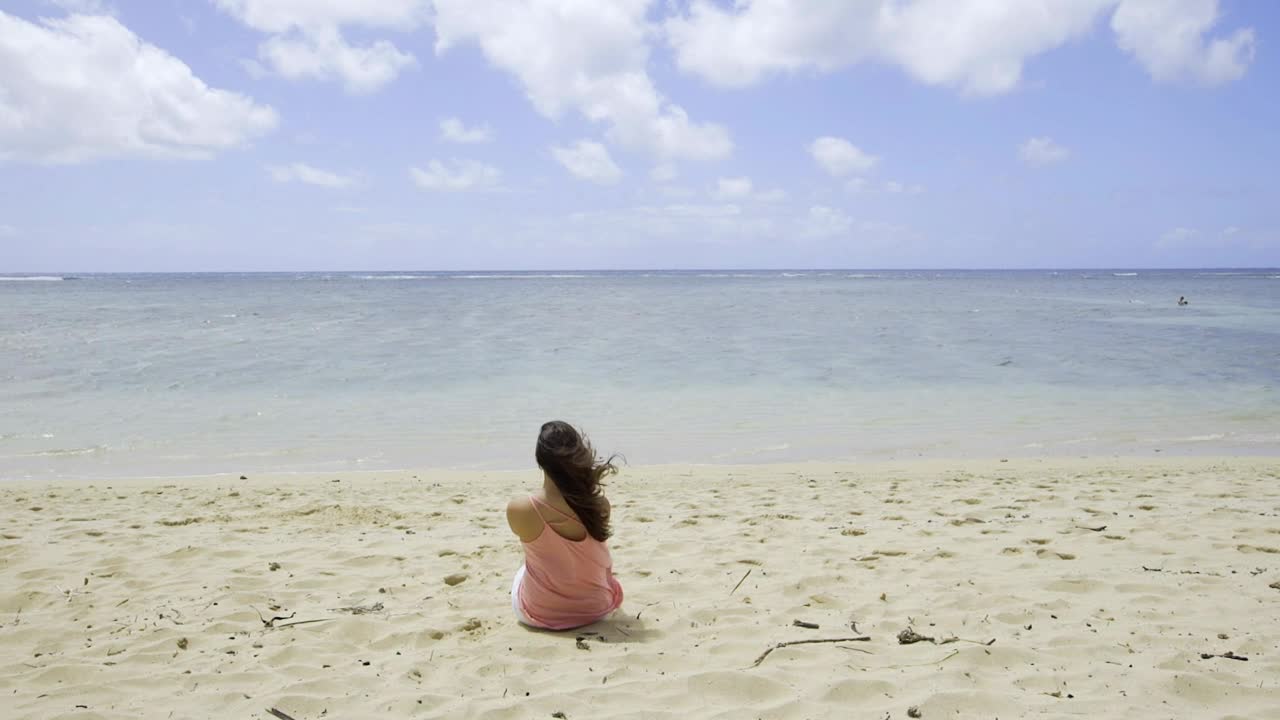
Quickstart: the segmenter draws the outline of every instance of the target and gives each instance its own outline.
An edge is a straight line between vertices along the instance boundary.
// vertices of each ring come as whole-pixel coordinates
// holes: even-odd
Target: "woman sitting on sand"
[[[542,425],[536,448],[536,462],[543,471],[543,481],[538,493],[509,501],[507,508],[508,524],[522,542],[526,560],[516,573],[511,592],[513,609],[519,622],[544,629],[563,630],[590,624],[607,616],[621,605],[624,591],[612,573],[612,559],[606,543],[609,533],[610,504],[601,490],[600,479],[617,471],[611,460],[599,461],[589,441],[566,422],[552,421]]]

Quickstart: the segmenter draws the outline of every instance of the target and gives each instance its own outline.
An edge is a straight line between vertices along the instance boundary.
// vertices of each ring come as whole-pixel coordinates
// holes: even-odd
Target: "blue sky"
[[[634,0],[7,0],[0,10],[0,272],[370,269],[487,269],[837,267],[1151,267],[1280,265],[1280,207],[1275,168],[1280,155],[1280,67],[1273,51],[1280,5],[1239,0],[925,0],[677,2]]]

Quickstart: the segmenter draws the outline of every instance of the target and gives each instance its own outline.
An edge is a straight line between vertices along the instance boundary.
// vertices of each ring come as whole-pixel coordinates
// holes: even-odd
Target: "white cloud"
[[[343,25],[350,25],[399,30],[411,30],[428,20],[430,8],[428,0],[361,0],[357,2],[338,0],[212,0],[213,4],[252,28],[265,32],[282,33],[295,29],[325,29]]]
[[[12,237],[18,234],[17,228],[11,225],[0,224],[0,237]]]
[[[1164,82],[1190,80],[1208,85],[1214,85],[1236,80],[1244,74],[1255,54],[1255,38],[1252,28],[1240,29],[1229,36],[1207,41],[1204,35],[1218,22],[1218,0],[1124,0],[1113,15],[1111,23],[1118,45],[1136,58],[1155,80]]]
[[[395,79],[402,71],[416,64],[416,59],[387,40],[379,39],[361,47],[347,42],[341,30],[345,26],[401,31],[413,30],[427,21],[429,13],[429,0],[362,0],[358,2],[341,2],[333,0],[212,0],[215,5],[249,27],[271,35],[259,48],[259,56],[267,68],[287,78],[340,79],[347,91],[356,94],[373,92]]]
[[[719,178],[717,182],[717,196],[724,199],[743,198],[751,195],[753,188],[753,183],[749,177],[738,177],[734,178]]]
[[[605,146],[597,142],[586,140],[581,140],[570,147],[551,147],[551,152],[557,161],[576,177],[600,184],[611,184],[617,182],[622,176],[622,171],[614,162]]]
[[[850,174],[867,172],[876,164],[877,158],[863,151],[843,138],[824,136],[813,141],[808,148],[812,157],[825,171],[835,177],[845,176]]]
[[[1027,140],[1019,146],[1019,156],[1026,164],[1037,167],[1044,166],[1063,161],[1069,157],[1070,151],[1066,148],[1058,144],[1049,137],[1034,137]]]
[[[842,210],[823,205],[815,205],[810,207],[801,224],[801,234],[806,237],[815,238],[829,238],[848,234],[854,225],[852,219]]]
[[[681,159],[718,159],[729,155],[733,147],[727,131],[720,125],[691,121],[684,109],[666,100],[647,74],[649,25],[646,17],[650,0],[616,0],[612,2],[562,2],[558,0],[529,0],[517,4],[503,0],[435,0],[436,52],[441,53],[467,42],[475,42],[491,64],[516,76],[537,111],[553,119],[573,110],[589,120],[606,125],[606,138],[623,147],[650,152],[663,163]]]
[[[492,139],[492,131],[487,125],[468,128],[461,120],[455,117],[449,117],[440,120],[440,135],[442,139],[452,142],[464,144],[485,143]]]
[[[812,71],[828,72],[867,61],[899,66],[922,83],[952,87],[974,94],[998,94],[1018,87],[1026,61],[1088,34],[1105,12],[1119,5],[1113,21],[1121,47],[1138,56],[1149,67],[1171,68],[1216,81],[1237,78],[1252,56],[1252,30],[1245,30],[1205,47],[1202,35],[1216,21],[1216,0],[1019,0],[1010,3],[987,0],[865,0],[861,2],[804,2],[800,0],[741,0],[730,4],[693,0],[685,13],[667,19],[663,25],[680,68],[724,87],[751,85],[770,73]]]
[[[365,47],[350,45],[335,28],[307,33],[273,36],[260,45],[260,56],[267,65],[282,77],[293,79],[309,78],[319,80],[339,78],[348,92],[354,94],[366,94],[376,91],[390,82],[404,69],[416,65],[414,56],[398,51],[395,45],[385,40],[378,40]]]
[[[922,83],[949,86],[980,94],[1004,92],[1017,86],[1025,59],[1058,46],[1089,30],[1098,14],[1114,0],[1021,0],[994,4],[988,0],[871,0],[863,2],[804,3],[797,0],[744,0],[729,8],[703,0],[695,0],[686,15],[668,20],[665,27],[680,67],[720,85],[740,86],[754,83],[767,73],[808,70],[830,71],[869,60],[900,66]]]
[[[78,15],[33,23],[0,11],[0,161],[7,158],[53,164],[74,163],[102,157],[136,155],[200,158],[244,143],[277,127],[276,111],[241,94],[209,87],[181,61],[156,46],[146,43],[113,17]]]
[[[356,178],[352,176],[346,176],[324,170],[302,163],[294,163],[283,166],[268,166],[267,170],[274,181],[283,183],[296,182],[337,189],[349,187],[356,183]]]
[[[461,191],[491,189],[497,185],[501,175],[500,171],[491,165],[469,160],[454,160],[451,167],[438,160],[430,160],[426,170],[414,167],[409,170],[411,178],[417,186],[425,190],[438,191]]]
[[[786,200],[788,196],[787,192],[780,188],[775,188],[770,190],[757,193],[755,197],[759,202],[771,203],[780,202]]]

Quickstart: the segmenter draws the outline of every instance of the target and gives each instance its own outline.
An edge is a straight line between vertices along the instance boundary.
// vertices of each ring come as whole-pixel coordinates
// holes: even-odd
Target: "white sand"
[[[609,487],[616,510],[615,564],[628,601],[612,619],[574,633],[535,632],[514,624],[506,592],[522,555],[501,514],[505,500],[537,483],[537,473],[437,473],[0,484],[0,718],[266,718],[270,706],[301,720],[384,717],[570,718],[904,718],[914,705],[923,717],[1280,718],[1280,588],[1280,506],[1280,459],[1166,459],[1158,460],[1035,460],[846,466],[671,467],[626,469]],[[775,642],[856,636],[870,641],[781,647],[754,668],[755,659]],[[906,628],[957,643],[899,645],[895,636]],[[334,608],[377,604],[382,609],[358,616]],[[277,623],[323,620],[281,628],[266,628],[258,614]],[[1231,650],[1249,661],[1199,657]],[[820,624],[817,630],[791,626],[795,619]],[[444,579],[455,572],[467,577],[452,587]]]

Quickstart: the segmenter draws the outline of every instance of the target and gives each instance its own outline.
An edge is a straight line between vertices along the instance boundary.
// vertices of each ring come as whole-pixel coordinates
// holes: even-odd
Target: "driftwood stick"
[[[277,718],[281,720],[294,720],[296,719],[284,712],[277,709],[273,707],[268,709],[267,712]]]
[[[820,626],[818,624],[804,621],[798,619],[793,621],[793,626],[808,629],[819,629]]]
[[[745,580],[751,573],[753,569],[748,569],[739,581],[734,587],[729,594],[732,595],[740,587]]]
[[[1107,525],[1103,525],[1095,527],[1081,526],[1077,525],[1076,528],[1094,532],[1100,532],[1106,530],[1108,526]]]
[[[826,643],[870,641],[872,639],[868,636],[861,636],[859,637],[852,637],[821,639],[812,639],[782,642],[778,643],[764,651],[755,661],[751,667],[758,667],[770,653],[777,649],[794,645]]]

